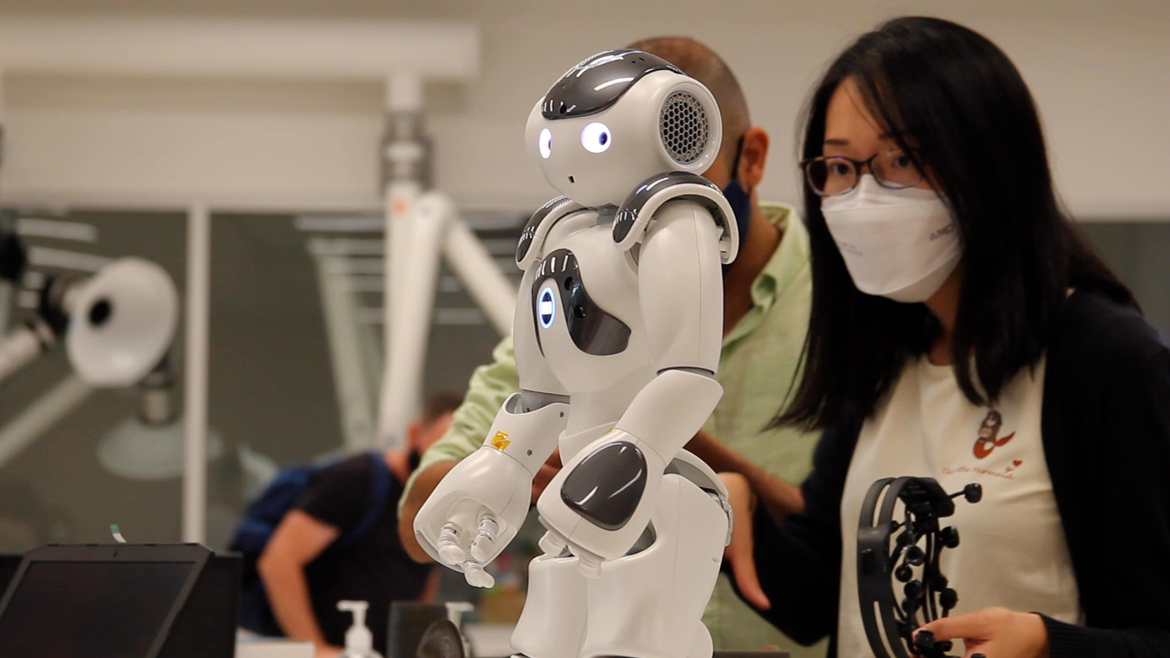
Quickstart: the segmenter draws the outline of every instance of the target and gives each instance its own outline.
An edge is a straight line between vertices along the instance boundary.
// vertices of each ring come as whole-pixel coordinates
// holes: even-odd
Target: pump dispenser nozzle
[[[372,634],[366,625],[366,615],[369,605],[367,601],[350,601],[344,600],[338,602],[337,606],[339,610],[352,612],[353,618],[353,624],[347,631],[345,637],[345,649],[341,658],[383,658],[380,654],[372,648]]]

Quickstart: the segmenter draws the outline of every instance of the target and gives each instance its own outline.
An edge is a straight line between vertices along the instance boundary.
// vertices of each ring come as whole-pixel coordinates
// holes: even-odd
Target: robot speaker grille
[[[660,116],[660,131],[664,147],[672,159],[681,164],[689,164],[695,162],[701,155],[708,139],[708,118],[698,99],[690,92],[680,91],[670,95],[662,105]]]

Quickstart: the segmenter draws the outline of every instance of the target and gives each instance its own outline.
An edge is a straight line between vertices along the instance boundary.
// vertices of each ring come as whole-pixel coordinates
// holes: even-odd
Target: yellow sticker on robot
[[[502,451],[506,449],[511,442],[507,439],[508,435],[505,431],[497,431],[491,442],[492,447]]]

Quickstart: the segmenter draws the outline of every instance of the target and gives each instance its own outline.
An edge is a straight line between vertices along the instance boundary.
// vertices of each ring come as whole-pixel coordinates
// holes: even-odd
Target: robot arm
[[[618,558],[627,552],[647,525],[665,468],[704,423],[721,397],[722,388],[713,378],[718,362],[722,336],[722,296],[719,240],[723,232],[703,205],[687,200],[675,200],[660,206],[642,241],[639,254],[639,294],[656,377],[639,392],[612,431],[575,455],[548,487],[555,494],[542,496],[537,506],[549,533],[547,550],[568,545],[587,572],[597,573],[601,560]]]
[[[472,586],[489,587],[495,582],[483,569],[515,536],[528,513],[533,477],[557,446],[557,440],[567,421],[568,399],[559,383],[548,368],[536,344],[531,307],[522,299],[517,305],[514,333],[514,346],[521,391],[509,397],[499,411],[482,446],[459,463],[447,474],[421,508],[413,524],[420,544],[432,558],[464,574]],[[526,272],[520,288],[522,296],[531,288],[531,272]]]

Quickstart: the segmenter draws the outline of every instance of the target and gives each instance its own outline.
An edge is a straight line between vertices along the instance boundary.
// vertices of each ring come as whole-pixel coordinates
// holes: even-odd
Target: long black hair
[[[827,108],[832,95],[846,78],[855,80],[868,110],[905,151],[915,154],[955,216],[963,245],[960,297],[951,345],[954,371],[961,390],[974,404],[993,404],[1008,381],[1024,367],[1035,364],[1042,355],[1070,287],[1099,291],[1119,301],[1133,303],[1132,295],[1095,254],[1062,213],[1054,191],[1040,121],[1029,90],[1008,57],[984,36],[949,21],[922,17],[902,17],[860,37],[832,63],[807,104],[802,156],[807,159],[822,155]],[[810,238],[813,287],[811,318],[805,347],[803,376],[788,407],[774,422],[818,428],[846,418],[856,422],[868,416],[896,382],[909,358],[927,352],[941,327],[924,304],[905,304],[858,292],[821,214],[821,200],[805,182],[803,196]]]

